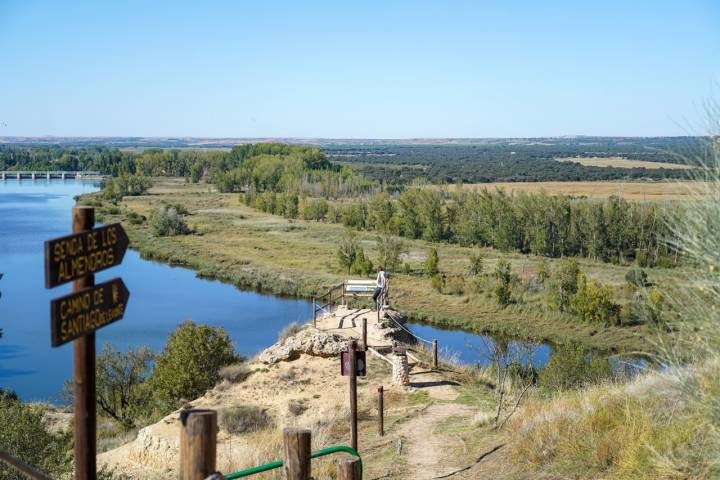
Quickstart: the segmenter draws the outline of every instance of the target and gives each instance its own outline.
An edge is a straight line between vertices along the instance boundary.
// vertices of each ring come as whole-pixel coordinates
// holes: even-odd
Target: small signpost
[[[351,446],[356,452],[358,448],[357,439],[357,376],[366,376],[366,364],[365,351],[357,351],[357,342],[354,340],[350,340],[348,344],[348,351],[341,352],[341,375],[349,377],[350,409],[351,433]]]
[[[73,293],[51,300],[51,343],[54,348],[73,340],[73,368],[75,431],[75,480],[95,480],[97,476],[96,459],[96,419],[95,330],[123,318],[130,292],[119,277],[95,286],[94,273],[120,264],[128,246],[128,237],[120,224],[112,224],[94,229],[95,217],[93,207],[78,206],[73,208],[72,215],[73,234],[45,242],[45,288],[51,288],[73,281]]]

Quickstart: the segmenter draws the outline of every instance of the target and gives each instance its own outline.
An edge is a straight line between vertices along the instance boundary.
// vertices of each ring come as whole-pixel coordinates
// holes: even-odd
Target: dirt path
[[[425,410],[420,415],[416,416],[403,425],[399,432],[402,439],[409,470],[406,478],[424,480],[447,474],[464,466],[459,460],[462,456],[454,455],[458,450],[463,451],[466,447],[457,436],[439,431],[446,420],[450,417],[464,416],[470,421],[473,411],[470,407],[451,403],[434,403]]]

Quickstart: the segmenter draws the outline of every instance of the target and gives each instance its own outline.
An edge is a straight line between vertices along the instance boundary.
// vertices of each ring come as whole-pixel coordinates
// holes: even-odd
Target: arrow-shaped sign
[[[51,288],[117,265],[121,263],[129,243],[128,238],[121,224],[117,223],[97,228],[89,231],[45,241],[45,288]]]
[[[53,348],[59,346],[83,335],[90,333],[123,317],[129,296],[129,292],[121,278],[117,278],[106,282],[102,283],[56,299],[51,301],[51,340]]]

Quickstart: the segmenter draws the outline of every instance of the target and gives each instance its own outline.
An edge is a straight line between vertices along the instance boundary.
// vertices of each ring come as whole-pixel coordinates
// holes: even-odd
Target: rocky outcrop
[[[347,340],[336,334],[324,332],[313,328],[306,328],[298,333],[266,349],[258,355],[258,360],[266,364],[272,364],[284,361],[290,361],[299,358],[301,354],[305,354],[323,357],[329,357],[338,356],[343,350],[347,348]]]

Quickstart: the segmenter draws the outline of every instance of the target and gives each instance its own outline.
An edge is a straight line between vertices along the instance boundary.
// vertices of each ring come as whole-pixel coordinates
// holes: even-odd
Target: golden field
[[[683,169],[690,169],[693,167],[689,165],[661,162],[655,162],[636,160],[632,160],[620,157],[568,157],[564,158],[557,158],[556,160],[564,162],[572,162],[587,166],[624,168],[670,169],[674,170]]]

